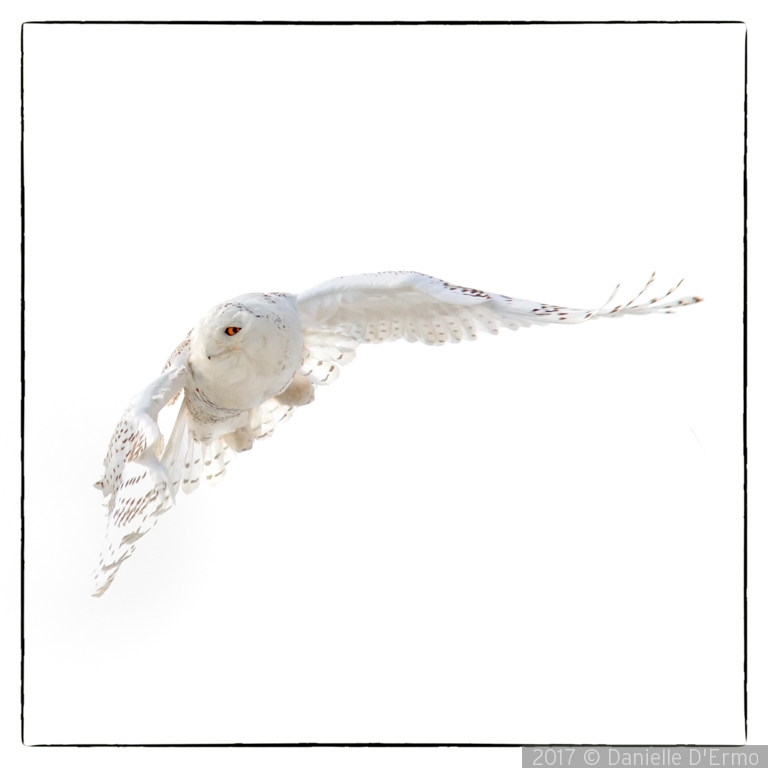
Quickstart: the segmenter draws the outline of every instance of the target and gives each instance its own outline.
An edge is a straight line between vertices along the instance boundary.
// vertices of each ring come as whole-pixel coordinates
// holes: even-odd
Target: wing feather
[[[275,398],[270,398],[257,408],[251,409],[250,420],[250,424],[255,440],[260,440],[270,437],[279,423],[291,417],[295,409],[294,406],[281,403]]]
[[[577,309],[525,300],[456,285],[417,272],[384,272],[335,278],[298,295],[297,304],[305,332],[334,332],[362,343],[375,343],[407,337],[406,329],[420,341],[437,344],[436,323],[441,326],[451,320],[460,322],[464,331],[462,338],[471,338],[478,329],[495,334],[501,327],[510,329],[555,323],[578,323],[597,318],[673,311],[676,307],[699,302],[698,296],[667,302],[662,301],[679,287],[680,283],[663,295],[641,304],[638,300],[652,283],[656,275],[650,279],[641,293],[628,303],[609,308]],[[452,329],[451,336],[458,341],[458,333]]]
[[[131,400],[113,435],[104,462],[104,475],[95,485],[107,498],[107,529],[98,565],[94,574],[94,596],[100,596],[110,585],[121,563],[133,553],[137,541],[155,525],[159,516],[173,504],[173,491],[167,469],[160,460],[164,442],[157,421],[158,414],[183,388],[189,375],[185,365],[172,366]]]
[[[331,372],[324,365],[334,347],[346,351],[337,364],[344,365],[354,358],[354,348],[361,343],[377,343],[402,339],[436,345],[476,339],[479,332],[498,334],[501,328],[514,329],[536,325],[581,323],[591,319],[657,312],[672,312],[675,308],[701,301],[697,296],[664,302],[666,298],[679,287],[680,283],[660,297],[639,304],[640,298],[654,281],[655,273],[636,297],[626,304],[594,309],[577,309],[530,301],[460,286],[418,272],[381,272],[334,278],[298,295],[297,304],[305,336],[305,357],[303,371],[316,384],[329,384],[338,377],[338,369]],[[606,304],[613,302],[615,292]]]

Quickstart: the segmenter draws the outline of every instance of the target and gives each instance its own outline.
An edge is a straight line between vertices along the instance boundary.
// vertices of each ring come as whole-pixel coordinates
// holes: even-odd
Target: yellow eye
[[[237,334],[241,329],[240,327],[236,327],[230,326],[225,329],[225,333],[230,336],[233,336]]]

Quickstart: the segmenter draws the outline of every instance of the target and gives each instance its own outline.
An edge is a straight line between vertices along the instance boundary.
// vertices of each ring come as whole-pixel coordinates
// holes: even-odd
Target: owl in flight
[[[252,293],[236,297],[211,309],[171,354],[160,376],[132,399],[115,430],[104,461],[104,475],[95,485],[107,498],[107,532],[94,578],[94,596],[100,596],[108,589],[123,561],[133,553],[137,543],[173,504],[179,490],[189,494],[204,479],[213,485],[221,481],[232,453],[250,450],[255,440],[264,439],[297,408],[313,401],[315,387],[336,381],[342,367],[354,359],[359,344],[401,340],[437,345],[475,339],[479,331],[497,334],[500,328],[515,329],[535,325],[580,323],[594,318],[667,312],[702,300],[696,296],[664,301],[681,283],[660,297],[638,303],[655,276],[630,303],[609,308],[616,291],[601,309],[583,310],[533,302],[455,285],[417,272],[386,272],[335,278],[300,294]],[[184,398],[166,444],[156,421],[161,409],[177,400],[183,390]]]

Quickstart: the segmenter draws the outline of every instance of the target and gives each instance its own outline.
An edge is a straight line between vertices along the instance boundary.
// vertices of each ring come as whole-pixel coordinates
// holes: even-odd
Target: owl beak
[[[210,360],[215,357],[230,353],[239,347],[232,347],[228,349],[222,349],[215,346],[206,347],[205,352],[206,357]]]

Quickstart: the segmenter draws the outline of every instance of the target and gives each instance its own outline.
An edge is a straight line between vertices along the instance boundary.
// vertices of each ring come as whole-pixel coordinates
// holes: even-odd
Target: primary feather
[[[475,339],[480,332],[497,334],[500,328],[516,329],[536,325],[579,323],[598,318],[666,312],[701,301],[697,296],[665,301],[680,283],[661,296],[640,303],[656,273],[635,298],[625,304],[611,306],[619,286],[602,308],[576,309],[524,300],[455,285],[417,272],[384,272],[335,278],[297,295],[282,293],[242,295],[214,307],[181,342],[169,358],[161,375],[133,399],[114,432],[104,463],[104,476],[95,484],[107,498],[107,532],[94,579],[94,596],[101,596],[111,584],[120,565],[134,552],[136,543],[173,504],[179,489],[189,494],[204,481],[215,485],[223,478],[232,453],[249,450],[255,441],[268,437],[295,409],[314,400],[314,388],[337,380],[341,367],[352,361],[360,344],[402,340],[437,345]],[[156,420],[161,409],[175,400],[183,390],[184,398],[166,448]]]

